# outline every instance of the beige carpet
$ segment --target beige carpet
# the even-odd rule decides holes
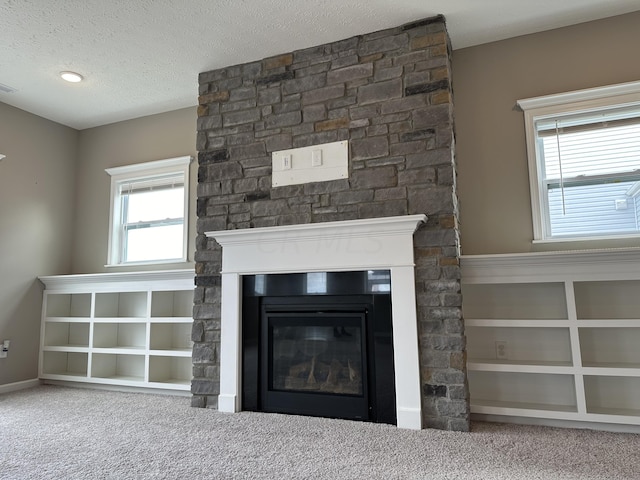
[[[400,430],[392,426],[336,420],[257,413],[223,414],[211,410],[190,408],[188,398],[100,391],[52,386],[41,387],[0,395],[0,479],[359,479],[581,479],[640,479],[640,435],[526,426],[474,423],[472,433],[455,433],[432,430],[414,431]]]

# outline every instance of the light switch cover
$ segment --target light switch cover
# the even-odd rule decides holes
[[[333,180],[348,178],[348,141],[340,141],[331,143],[280,151],[272,153],[272,186],[274,187]],[[291,168],[286,168],[287,164],[285,160],[288,156],[290,160],[288,164]]]

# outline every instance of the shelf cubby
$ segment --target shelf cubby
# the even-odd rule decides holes
[[[43,344],[48,347],[52,346],[69,347],[89,347],[90,325],[88,322],[47,322],[45,326]]]
[[[472,404],[529,410],[559,410],[569,412],[577,412],[577,407],[575,385],[573,376],[564,374],[521,373],[517,372],[497,372],[469,371],[468,375]]]
[[[93,348],[127,348],[144,349],[146,345],[146,323],[97,323],[94,324],[94,337]]]
[[[109,354],[99,353],[92,353],[92,365],[91,376],[96,378],[113,379],[124,381],[143,382],[145,379],[145,355],[139,355]]]
[[[46,296],[46,308],[45,313],[47,317],[90,317],[91,313],[91,293],[64,294],[55,294],[50,294]]]
[[[508,363],[528,365],[543,365],[572,366],[572,360],[570,336],[569,328],[487,327],[470,327],[466,328],[468,358],[470,362],[489,362]],[[496,342],[505,342],[505,354],[502,358],[498,358]]]
[[[462,291],[464,302],[463,307],[465,318],[490,319],[511,319],[515,320],[538,319],[550,320],[567,319],[567,311],[564,284],[559,282],[552,283],[524,283],[502,284],[477,283],[463,284]],[[537,298],[546,298],[544,303],[539,302]]]
[[[151,307],[151,317],[191,317],[193,308],[193,290],[183,290],[181,291],[156,291],[152,292]]]
[[[614,280],[610,281],[584,281],[574,282],[577,318],[584,320],[625,319],[640,319],[640,280]]]
[[[190,351],[192,347],[191,334],[192,323],[150,323],[150,350],[165,350]]]
[[[589,413],[615,415],[636,416],[640,417],[640,404],[637,402],[640,397],[640,377],[596,376],[584,376],[585,395],[588,414]]]
[[[147,316],[147,292],[119,292],[115,293],[97,293],[95,301],[95,318],[116,318],[139,317],[143,317]]]
[[[192,378],[192,365],[190,357],[181,357],[159,356],[151,355],[149,358],[149,382],[189,385]]]
[[[43,365],[43,373],[50,375],[61,375],[73,377],[86,377],[88,369],[88,353],[73,352],[43,351],[44,358]]]
[[[581,327],[579,331],[582,365],[586,367],[631,368],[640,368],[640,328],[613,328],[601,327],[597,328]]]

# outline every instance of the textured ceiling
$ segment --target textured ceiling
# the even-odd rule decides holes
[[[198,73],[396,26],[438,14],[444,14],[454,49],[640,10],[639,0],[255,0],[0,0],[0,101],[75,128],[81,129],[196,105]],[[80,84],[68,84],[57,76],[61,70],[76,70],[87,79]],[[2,84],[16,90],[12,93],[2,93]]]

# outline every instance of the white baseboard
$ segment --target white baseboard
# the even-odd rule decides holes
[[[174,396],[191,397],[191,392],[187,391],[167,389],[162,389],[142,387],[115,385],[106,385],[91,383],[87,383],[71,381],[66,381],[45,379],[41,381],[43,385],[53,385],[74,388],[80,388],[96,390],[115,391],[119,392],[132,393],[155,394]]]
[[[507,423],[527,425],[533,425],[554,427],[608,431],[618,433],[627,433],[640,434],[640,425],[617,424],[566,420],[525,417],[520,417],[500,415],[480,414],[471,414],[471,421],[499,423]]]
[[[13,383],[2,385],[0,385],[0,394],[2,394],[20,390],[31,388],[40,385],[40,380],[36,378],[37,379],[32,379]]]

